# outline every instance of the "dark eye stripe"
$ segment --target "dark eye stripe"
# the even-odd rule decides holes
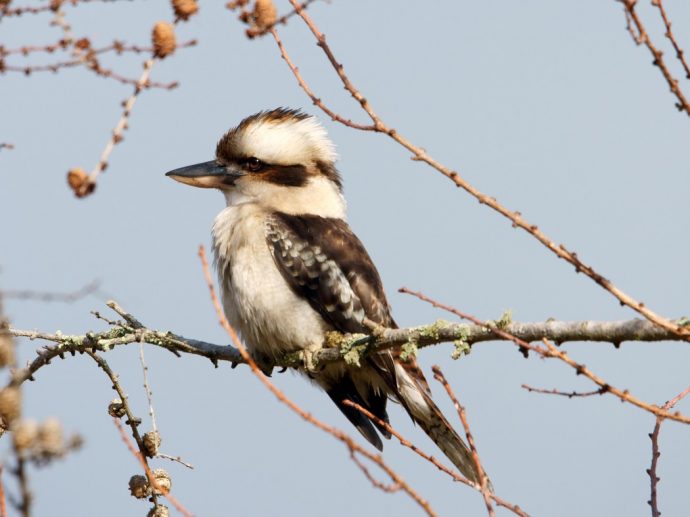
[[[266,167],[266,171],[263,176],[263,179],[268,182],[283,186],[298,187],[305,186],[310,176],[310,174],[307,169],[301,165],[271,165]]]

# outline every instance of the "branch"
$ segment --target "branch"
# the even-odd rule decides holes
[[[636,10],[637,0],[617,0],[622,3],[626,14],[626,18],[628,26],[628,30],[637,44],[644,44],[653,56],[653,65],[657,66],[677,100],[676,106],[679,111],[685,111],[688,116],[690,116],[690,103],[679,86],[679,81],[673,75],[663,58],[663,52],[656,47],[652,41],[646,28]],[[690,75],[687,68],[687,64],[684,59],[682,49],[679,47],[671,30],[671,24],[660,0],[653,0],[651,4],[658,7],[666,28],[666,36],[672,43],[676,51],[676,55],[685,69],[686,73]],[[632,28],[633,23],[638,33],[636,35]]]
[[[510,334],[501,328],[493,328],[485,322],[484,326],[514,342],[525,356],[531,351],[546,359],[558,359],[572,368],[577,375],[583,375],[604,391],[618,398],[623,402],[627,402],[652,414],[659,418],[666,418],[690,425],[690,417],[679,412],[670,413],[667,409],[646,402],[634,396],[626,389],[620,389],[611,385],[584,365],[574,360],[564,351],[559,349],[546,339],[542,339],[543,346],[533,345]],[[412,295],[436,307],[441,308],[478,325],[483,324],[477,318],[434,300],[420,293],[402,287],[399,291]]]
[[[410,441],[406,439],[394,428],[387,422],[382,420],[360,405],[347,399],[343,401],[345,405],[352,407],[356,409],[378,425],[385,429],[398,439],[401,445],[408,448],[421,457],[455,480],[475,489],[481,492],[481,486],[467,479],[459,473],[443,464],[434,457],[424,452]],[[529,515],[517,505],[509,502],[493,493],[489,492],[488,495],[496,504],[505,508],[515,514],[521,517],[529,517]]]
[[[498,330],[527,342],[540,341],[544,338],[557,343],[576,341],[588,341],[607,342],[618,346],[624,341],[648,342],[682,340],[679,336],[659,328],[646,320],[634,319],[629,321],[607,322],[585,321],[563,322],[556,321],[536,322],[514,322],[498,327],[496,322],[489,322],[489,329],[485,325],[454,323],[439,320],[432,324],[400,329],[386,329],[378,336],[357,335],[330,333],[324,348],[315,352],[313,358],[316,363],[323,364],[340,361],[355,363],[363,356],[374,351],[411,344],[421,348],[445,342],[454,342],[459,351],[480,342],[510,340]],[[114,347],[134,343],[146,343],[161,347],[176,354],[185,353],[205,357],[217,365],[218,361],[226,361],[237,364],[246,362],[236,348],[184,337],[172,332],[147,328],[113,301],[106,304],[129,322],[113,322],[113,328],[100,332],[90,332],[80,335],[68,335],[10,328],[9,332],[12,336],[49,341],[58,344],[41,349],[36,359],[25,368],[16,372],[13,381],[15,385],[30,379],[35,372],[56,357],[89,351],[107,352]],[[300,354],[289,354],[283,360],[276,363],[275,367],[297,367],[303,363]],[[677,320],[678,325],[687,325],[686,320]]]
[[[484,499],[487,511],[489,517],[495,517],[495,512],[491,502],[491,494],[493,490],[491,483],[481,462],[467,418],[465,408],[461,405],[438,365],[431,367],[434,374],[434,378],[442,384],[453,404],[457,412],[463,426],[468,444],[480,479],[480,490]]]
[[[657,470],[658,460],[661,455],[658,442],[661,425],[664,419],[661,417],[657,417],[653,432],[649,434],[652,444],[652,453],[651,466],[646,471],[650,479],[650,499],[648,502],[652,511],[652,517],[660,517],[661,513],[658,508],[657,491],[657,487],[660,480],[657,474]],[[664,410],[670,410],[682,399],[690,393],[690,387],[689,387],[672,399],[666,402],[663,407]]]
[[[636,319],[628,321],[608,322],[585,321],[565,322],[554,321],[538,322],[490,322],[486,324],[453,323],[440,320],[432,324],[401,329],[385,329],[375,336],[341,334],[336,332],[330,333],[324,347],[313,354],[315,364],[324,364],[341,361],[356,364],[367,354],[389,348],[409,346],[421,348],[445,342],[454,342],[456,349],[453,357],[458,357],[476,343],[517,339],[526,342],[538,342],[545,338],[558,344],[573,341],[589,341],[608,342],[618,347],[623,341],[649,342],[683,340],[674,333],[666,331],[645,320]],[[117,346],[135,343],[146,343],[161,347],[175,354],[192,354],[207,358],[216,366],[220,360],[235,364],[246,363],[238,349],[230,345],[223,346],[185,337],[172,332],[148,328],[112,300],[106,304],[126,321],[111,321],[112,328],[99,332],[87,332],[81,335],[69,335],[11,328],[7,331],[13,336],[48,341],[56,344],[39,350],[35,359],[24,368],[15,371],[11,385],[17,386],[28,380],[41,368],[57,357],[90,351],[106,352]],[[289,354],[273,366],[279,367],[300,367],[304,363],[300,352]],[[687,319],[678,319],[676,325],[687,325]]]

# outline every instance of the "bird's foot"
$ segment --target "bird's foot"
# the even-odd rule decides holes
[[[303,367],[306,373],[310,375],[320,372],[323,368],[323,365],[319,366],[316,353],[320,348],[310,349],[306,348],[302,350],[302,359]]]

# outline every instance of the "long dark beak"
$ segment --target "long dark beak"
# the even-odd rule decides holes
[[[243,172],[220,164],[215,160],[179,168],[168,172],[167,171],[166,175],[179,182],[189,185],[202,188],[219,188],[232,185],[237,178],[243,175]]]

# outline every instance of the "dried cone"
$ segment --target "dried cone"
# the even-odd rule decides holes
[[[170,513],[168,507],[163,505],[158,505],[149,510],[147,517],[169,517]]]
[[[38,424],[33,420],[21,420],[13,431],[13,443],[15,450],[20,451],[26,450],[33,447],[37,439],[39,431]]]
[[[164,22],[157,22],[153,29],[152,38],[154,50],[154,55],[161,59],[173,53],[176,47],[176,42],[174,30],[172,24]]]
[[[0,329],[0,367],[4,367],[9,366],[13,364],[15,359],[14,352],[14,344],[11,337],[7,331]]]
[[[123,418],[126,414],[126,410],[123,403],[121,399],[113,399],[108,406],[108,414],[115,418]]]
[[[161,495],[169,493],[171,489],[171,479],[168,473],[164,469],[160,468],[152,470],[152,475],[155,481],[155,487],[153,487],[153,493],[157,495]]]
[[[156,431],[151,431],[144,434],[143,439],[144,448],[148,457],[155,457],[158,453],[161,442],[160,434]]]
[[[18,419],[21,413],[21,393],[19,389],[15,387],[10,387],[0,390],[0,416],[2,417],[6,424],[11,424]]]
[[[196,0],[172,0],[172,5],[175,15],[178,19],[186,21],[193,15],[198,12],[199,8]]]
[[[87,173],[82,168],[74,168],[69,170],[67,177],[68,184],[72,189],[77,197],[84,197],[92,193],[95,189],[95,184],[90,181]]]
[[[277,19],[277,12],[272,0],[257,0],[254,9],[254,18],[257,26],[261,28],[269,27],[275,24]]]
[[[148,497],[151,493],[148,481],[146,477],[141,475],[135,475],[130,478],[129,483],[129,489],[132,496],[138,499],[142,499]]]
[[[48,456],[58,456],[64,451],[64,445],[62,425],[59,420],[52,418],[48,418],[39,426],[38,433],[38,441],[43,453]]]

